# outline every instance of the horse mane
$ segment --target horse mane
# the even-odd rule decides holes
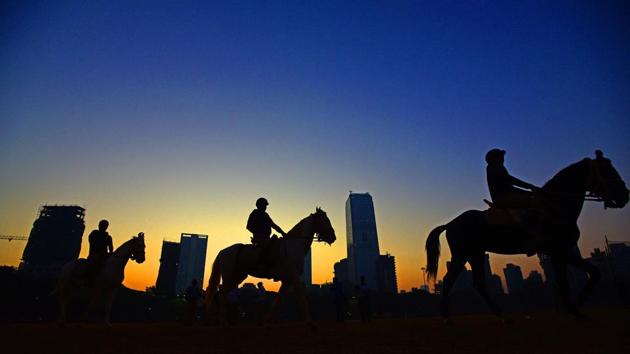
[[[119,246],[115,249],[114,250],[112,253],[114,253],[118,252],[118,251],[123,249],[123,247],[128,247],[131,242],[135,240],[138,237],[134,236],[132,238],[124,242]]]
[[[294,235],[298,230],[298,229],[302,227],[302,224],[311,216],[308,216],[300,221],[293,227],[287,232],[287,237],[295,237]]]
[[[579,170],[585,170],[584,168],[585,164],[591,161],[588,157],[581,160],[564,168],[557,173],[548,181],[541,187],[545,190],[560,190],[565,189],[573,183],[580,182],[575,178],[581,172],[583,172]]]
[[[304,218],[299,222],[292,228],[287,232],[287,236],[290,237],[295,237],[294,235],[297,231],[298,229],[302,227],[303,223],[308,219],[313,217],[318,214],[323,213],[325,214],[325,210],[324,212],[320,207],[316,207],[316,212],[311,214]]]

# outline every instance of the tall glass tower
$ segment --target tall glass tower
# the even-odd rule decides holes
[[[346,217],[348,260],[348,279],[355,284],[359,284],[362,276],[364,277],[369,288],[373,289],[377,289],[377,262],[379,255],[379,248],[375,217],[373,202],[371,195],[368,193],[353,193],[351,192],[346,202]]]
[[[198,287],[203,288],[203,283],[207,244],[208,235],[191,234],[181,233],[179,261],[176,285],[176,294],[183,294],[191,283],[193,279],[197,280]]]

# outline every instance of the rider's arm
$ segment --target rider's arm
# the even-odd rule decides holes
[[[108,253],[112,253],[113,251],[113,244],[112,237],[108,235],[107,239],[107,243]]]
[[[510,180],[510,183],[515,186],[531,190],[533,190],[537,189],[537,187],[529,183],[523,181],[517,178],[510,175],[508,175]]]
[[[271,220],[271,225],[273,229],[280,233],[281,235],[286,236],[286,233],[276,224]]]

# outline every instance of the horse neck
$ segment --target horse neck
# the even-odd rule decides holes
[[[119,264],[124,268],[131,256],[131,241],[133,240],[128,240],[120,246],[114,251],[112,255],[109,259],[109,261]]]
[[[587,187],[589,176],[589,159],[584,160],[569,166],[559,172],[543,186],[543,190],[546,200],[550,201],[553,206],[566,217],[572,219],[577,220],[580,214],[584,204],[584,198],[587,191]]]
[[[313,227],[312,215],[302,220],[291,229],[287,234],[287,238],[295,241],[302,242],[304,245],[305,255],[312,243],[314,234]]]

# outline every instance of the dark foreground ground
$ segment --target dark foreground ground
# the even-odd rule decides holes
[[[456,326],[446,326],[437,318],[427,318],[376,320],[368,324],[353,322],[338,324],[331,322],[318,322],[318,331],[309,331],[304,325],[296,323],[280,323],[268,328],[245,324],[229,328],[194,326],[184,326],[177,324],[117,324],[110,328],[93,324],[62,327],[51,324],[21,324],[0,326],[2,353],[132,353],[136,354],[151,353],[354,353],[528,353],[535,354],[552,353],[556,354],[573,353],[630,353],[630,309],[589,312],[593,320],[579,322],[557,313],[540,313],[531,318],[513,314],[514,324],[506,325],[489,316],[468,316],[456,317]]]

